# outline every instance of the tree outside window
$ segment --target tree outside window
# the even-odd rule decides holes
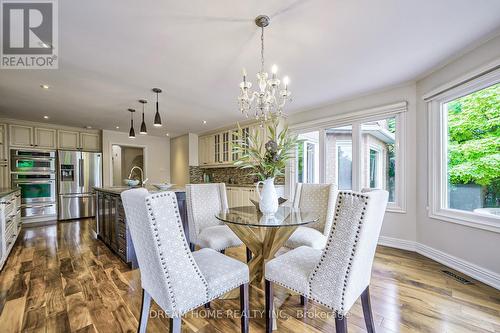
[[[500,202],[500,84],[496,84],[449,102],[443,106],[447,116],[447,164],[448,187],[447,192],[447,208],[483,213],[483,208],[500,208]]]

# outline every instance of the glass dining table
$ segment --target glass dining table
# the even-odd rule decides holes
[[[241,240],[252,253],[252,258],[248,264],[250,273],[250,283],[261,285],[264,277],[264,269],[266,261],[272,259],[276,253],[286,242],[295,230],[300,226],[313,224],[319,222],[319,213],[311,211],[304,211],[297,208],[282,206],[274,215],[264,215],[254,206],[239,207],[231,208],[226,211],[216,214],[216,218],[225,223]]]

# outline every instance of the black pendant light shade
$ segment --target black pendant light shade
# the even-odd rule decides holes
[[[128,109],[129,112],[131,112],[131,125],[129,133],[129,138],[131,138],[131,139],[135,138],[135,132],[133,122],[133,115],[135,111],[135,109]]]
[[[154,119],[154,126],[156,127],[160,127],[162,126],[161,117],[159,111],[159,105],[158,98],[158,94],[162,92],[163,91],[159,88],[153,88],[152,91],[156,93],[156,111]]]
[[[140,134],[147,134],[147,130],[144,118],[145,106],[145,105],[147,102],[146,100],[142,99],[138,101],[142,104],[142,122],[140,128]]]

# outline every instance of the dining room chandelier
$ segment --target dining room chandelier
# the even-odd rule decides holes
[[[261,122],[265,122],[278,114],[280,117],[283,113],[283,109],[286,103],[291,100],[291,93],[288,89],[289,79],[286,75],[281,82],[277,77],[278,66],[273,65],[271,69],[271,78],[264,68],[264,28],[268,26],[270,22],[270,18],[265,15],[258,15],[255,20],[256,25],[261,28],[261,65],[260,72],[256,73],[258,84],[258,90],[253,91],[251,82],[247,81],[247,74],[245,69],[243,69],[243,80],[240,84],[240,94],[238,99],[240,110],[247,118],[249,114],[254,113],[255,118]]]

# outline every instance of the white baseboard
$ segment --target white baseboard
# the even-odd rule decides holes
[[[383,236],[380,236],[378,244],[381,245],[416,252],[464,274],[493,287],[500,290],[500,274],[481,267],[469,262],[423,244],[413,241],[406,240]]]
[[[395,238],[384,236],[380,236],[378,242],[379,245],[405,250],[412,251],[416,252],[416,242],[414,241],[407,240]]]

